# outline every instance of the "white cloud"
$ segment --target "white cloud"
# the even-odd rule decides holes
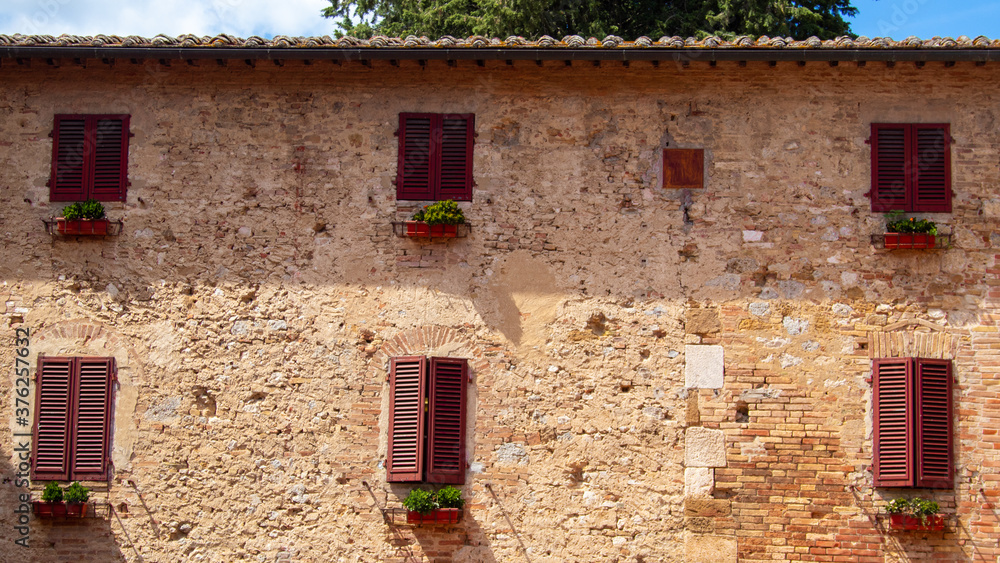
[[[0,4],[0,33],[6,34],[89,35],[103,34],[153,36],[160,34],[175,36],[188,33],[201,36],[226,33],[242,37],[253,35],[271,37],[275,35],[308,36],[333,34],[334,22],[321,16],[320,11],[330,3],[325,0],[184,0],[161,1],[113,0],[3,0]]]

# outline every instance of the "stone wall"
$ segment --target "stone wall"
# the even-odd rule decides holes
[[[5,549],[11,562],[115,559],[157,561],[826,561],[993,560],[1000,531],[1000,392],[997,388],[998,151],[996,66],[760,63],[623,64],[385,63],[186,64],[127,61],[16,65],[0,64],[0,199],[5,339],[1,365],[14,365],[14,328],[31,329],[31,361],[41,354],[115,356],[119,367],[111,486],[95,484],[98,499],[117,508],[85,523],[31,521],[31,549]],[[939,501],[951,518],[945,533],[889,533],[879,515],[885,499],[917,492],[871,487],[870,358],[910,354],[954,359],[957,476],[953,491],[918,491]],[[385,483],[387,358],[405,353],[467,356],[472,367],[465,519],[455,527],[386,524],[381,510],[397,508],[410,487]],[[952,236],[950,249],[888,252],[871,244],[884,219],[869,209],[870,122],[951,123],[954,213],[931,216]],[[399,112],[475,113],[474,202],[461,204],[473,228],[468,238],[432,242],[393,237],[391,222],[408,216],[415,204],[394,200]],[[123,235],[101,239],[53,238],[40,222],[62,207],[47,201],[55,113],[127,113],[131,115],[128,200],[108,209],[126,223]],[[664,147],[705,148],[707,181],[703,190],[662,190],[660,155]],[[4,449],[16,434],[12,377],[1,380]],[[12,515],[18,490],[10,482],[0,488],[0,509]],[[3,477],[14,478],[17,456],[5,448]],[[13,526],[2,527],[0,539],[14,542]]]

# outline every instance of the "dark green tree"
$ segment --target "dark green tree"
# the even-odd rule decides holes
[[[460,37],[478,35],[501,38],[516,34],[533,40],[545,34],[558,38],[570,34],[602,38],[614,34],[630,40],[643,35],[656,39],[662,36],[703,37],[709,35],[732,37],[739,35],[791,36],[798,39],[814,35],[826,39],[851,33],[845,17],[857,13],[849,0],[476,0],[329,0],[330,6],[324,9],[323,15],[338,21],[337,34],[368,38],[375,34],[400,37],[414,35],[435,38],[445,35]]]

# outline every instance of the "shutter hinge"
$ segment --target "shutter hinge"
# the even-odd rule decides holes
[[[399,135],[399,129],[396,129],[393,134],[393,136],[398,137]]]
[[[865,139],[864,143],[870,145],[871,145],[872,141],[872,138],[870,137],[866,139]]]
[[[49,134],[48,132],[48,137],[50,138],[54,138],[54,136],[55,130],[50,130]]]
[[[425,398],[424,407],[424,411],[425,413],[429,411],[429,399],[427,398]]]

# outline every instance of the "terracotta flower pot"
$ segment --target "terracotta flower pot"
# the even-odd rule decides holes
[[[62,218],[57,218],[57,230],[60,234],[67,235],[96,236],[103,236],[108,234],[109,219],[98,219],[94,220],[84,219],[79,219],[69,220]]]
[[[83,503],[67,502],[66,505],[67,516],[81,518],[85,516],[87,512],[88,507],[88,503]]]
[[[406,221],[406,236],[411,237],[425,237],[452,238],[457,237],[458,225],[448,225],[440,224],[430,225],[424,222],[418,221]]]
[[[62,502],[49,502],[36,501],[32,502],[34,515],[41,518],[64,517],[67,515],[67,505]]]
[[[407,511],[407,523],[423,523],[430,524],[437,523],[441,524],[448,523],[456,523],[460,521],[462,516],[462,510],[457,508],[443,508],[432,510],[430,513],[424,514],[412,511]]]
[[[944,516],[937,514],[924,517],[902,514],[890,514],[890,529],[909,531],[939,531],[944,529]]]
[[[885,249],[927,249],[934,248],[936,239],[935,235],[921,234],[885,233]]]

